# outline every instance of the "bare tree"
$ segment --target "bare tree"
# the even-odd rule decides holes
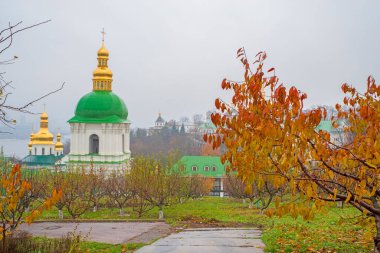
[[[8,81],[5,77],[5,72],[0,70],[0,122],[7,126],[12,128],[12,127],[16,122],[15,120],[9,117],[9,113],[13,111],[16,112],[29,113],[33,113],[28,109],[35,103],[45,98],[50,95],[59,91],[64,88],[64,83],[57,89],[47,93],[24,104],[20,105],[14,105],[8,103],[8,97],[12,94],[8,89],[15,89],[12,85],[12,81]],[[47,20],[42,22],[28,26],[22,26],[22,21],[19,22],[13,25],[10,22],[7,27],[1,30],[0,31],[0,57],[4,52],[10,48],[13,43],[15,35],[21,32],[35,27],[49,22],[52,20]],[[11,59],[0,59],[0,65],[9,65],[15,63],[19,57],[14,55]]]

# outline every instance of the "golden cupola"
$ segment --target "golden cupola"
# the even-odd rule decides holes
[[[93,71],[93,91],[112,91],[112,78],[113,74],[111,70],[108,67],[108,59],[109,54],[108,50],[104,47],[104,36],[102,40],[102,45],[100,49],[98,50],[97,55],[98,64],[97,68]]]
[[[32,130],[32,133],[30,135],[30,142],[28,144],[28,149],[31,150],[33,145],[34,137],[34,133]]]
[[[54,143],[53,141],[54,137],[52,133],[51,134],[48,128],[48,116],[46,112],[45,112],[41,114],[40,121],[40,129],[38,132],[33,135],[33,139],[32,144],[43,145],[54,145]]]
[[[55,144],[55,150],[58,151],[62,151],[63,149],[63,145],[61,141],[61,134],[59,133],[57,133],[57,142]]]

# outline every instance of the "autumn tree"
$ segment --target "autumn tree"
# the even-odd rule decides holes
[[[206,143],[202,146],[201,153],[201,155],[206,156],[220,156],[221,154],[221,152],[220,147],[216,148],[211,145],[212,144]]]
[[[106,189],[105,182],[106,184],[105,177],[105,173],[102,169],[98,170],[91,168],[88,172],[86,178],[89,182],[90,186],[90,199],[93,204],[93,212],[97,211],[101,200],[106,194]]]
[[[214,179],[200,175],[193,175],[191,176],[184,176],[183,181],[181,185],[180,192],[178,197],[180,198],[180,202],[183,202],[183,200],[190,199],[194,199],[206,196],[210,193],[214,185]]]
[[[53,190],[50,197],[44,200],[41,204],[36,206],[27,213],[26,211],[29,206],[29,203],[24,203],[25,200],[29,201],[29,198],[24,197],[29,194],[32,187],[31,183],[22,178],[20,167],[18,164],[13,166],[9,172],[5,167],[2,171],[2,178],[0,188],[0,215],[1,219],[0,236],[2,240],[2,249],[6,249],[6,238],[12,234],[22,221],[25,218],[25,222],[29,224],[39,217],[43,211],[51,208],[62,196],[62,191]]]
[[[139,219],[143,214],[155,207],[148,201],[143,197],[147,195],[146,186],[146,181],[149,177],[149,173],[146,174],[147,170],[144,165],[143,158],[138,156],[133,159],[131,166],[130,175],[130,179],[133,195],[131,203],[133,212],[137,213]]]
[[[158,207],[159,211],[159,219],[163,219],[163,207],[168,206],[178,201],[178,195],[184,179],[181,174],[174,170],[172,170],[174,163],[176,160],[173,156],[165,157],[165,159],[161,159],[153,156],[148,157],[144,156],[134,157],[132,163],[131,174],[138,176],[145,182],[138,187],[136,194],[154,206]]]
[[[133,196],[133,190],[129,174],[126,171],[122,170],[120,171],[114,171],[109,175],[107,177],[105,184],[105,188],[107,197],[113,202],[113,206],[119,207],[119,212],[121,216],[125,215],[124,208],[126,207],[127,203]]]
[[[38,177],[32,179],[32,182],[36,182],[36,184],[41,186],[41,188],[38,195],[40,199],[44,199],[48,197],[50,192],[55,189],[56,189],[63,192],[63,188],[65,183],[65,173],[58,168],[56,168],[51,170],[47,169],[42,169],[38,171]],[[54,203],[55,206],[58,210],[58,217],[59,219],[63,219],[63,209],[64,205],[63,200],[61,197],[59,200]]]
[[[211,116],[213,122],[217,127],[216,135],[206,135],[204,139],[218,148],[223,142],[227,149],[222,158],[223,162],[228,160],[232,168],[236,168],[243,179],[254,181],[262,185],[270,179],[275,187],[287,186],[292,196],[290,202],[280,205],[278,197],[276,201],[276,209],[267,211],[268,215],[282,215],[288,212],[295,217],[300,214],[306,219],[312,218],[317,210],[322,209],[327,202],[342,201],[355,207],[367,217],[371,217],[377,229],[374,240],[375,252],[380,252],[380,212],[379,201],[380,191],[378,191],[380,158],[379,148],[380,106],[380,87],[372,77],[368,78],[365,92],[361,93],[353,87],[343,83],[342,90],[346,96],[342,102],[349,108],[345,111],[340,104],[335,105],[338,112],[332,123],[336,127],[339,120],[345,120],[344,132],[352,137],[340,145],[333,142],[329,133],[315,130],[321,120],[326,118],[327,110],[320,108],[304,111],[304,102],[308,96],[293,86],[288,89],[279,81],[274,69],[264,70],[265,52],[260,52],[256,57],[253,71],[243,48],[238,50],[238,55],[244,67],[244,82],[222,81],[223,90],[233,90],[232,103],[223,102],[220,98],[215,100],[215,105],[218,111]]]
[[[246,185],[241,178],[239,178],[236,174],[232,173],[227,173],[226,177],[224,181],[225,182],[224,189],[228,196],[235,198],[242,199],[245,201],[247,198],[249,201],[249,208],[252,208],[253,206],[254,201],[257,196],[257,192],[256,194],[252,189],[254,187],[246,187]]]
[[[70,168],[63,172],[59,172],[62,177],[63,175],[62,190],[63,188],[62,203],[64,207],[65,207],[72,218],[75,219],[85,213],[93,204],[93,200],[91,194],[92,187],[92,183],[89,179],[89,175],[84,168]]]

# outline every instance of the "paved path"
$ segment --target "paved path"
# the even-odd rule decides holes
[[[204,252],[209,253],[213,252],[220,253],[259,253],[264,252],[264,245],[260,238],[262,232],[256,229],[227,228],[208,228],[206,229],[188,229],[176,234],[172,234],[165,238],[160,239],[152,244],[144,247],[135,252],[138,253],[172,253],[170,252],[183,253]]]
[[[148,242],[157,238],[168,235],[170,232],[170,226],[162,222],[100,222],[85,223],[53,222],[44,222],[40,223],[33,223],[29,226],[25,224],[20,225],[20,229],[28,232],[35,236],[43,236],[57,238],[64,236],[69,232],[73,232],[76,226],[77,226],[76,232],[88,236],[85,240],[114,244],[118,244],[130,242]]]

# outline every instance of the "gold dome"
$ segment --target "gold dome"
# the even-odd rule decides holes
[[[111,70],[107,68],[98,68],[93,71],[93,76],[100,77],[112,77],[113,74]]]
[[[30,142],[28,144],[28,149],[31,150],[32,148],[33,143],[34,139],[34,134],[32,130],[32,133],[30,135]]]
[[[101,56],[105,56],[108,57],[109,55],[109,51],[104,47],[104,43],[102,43],[102,45],[100,49],[99,49],[97,53],[99,57]]]
[[[57,141],[55,145],[55,150],[59,151],[62,150],[63,150],[63,144],[61,142],[61,135],[59,132],[57,135]]]
[[[48,128],[48,116],[46,112],[45,112],[41,114],[40,121],[40,129],[37,133],[33,135],[33,137],[32,146],[33,144],[42,145],[54,145],[53,138],[54,140],[54,137],[52,133],[51,134]]]
[[[111,70],[108,67],[108,58],[109,54],[108,50],[104,47],[104,42],[103,40],[101,48],[98,50],[97,55],[98,64],[97,68],[93,71],[93,91],[112,91],[112,78],[113,74]]]

